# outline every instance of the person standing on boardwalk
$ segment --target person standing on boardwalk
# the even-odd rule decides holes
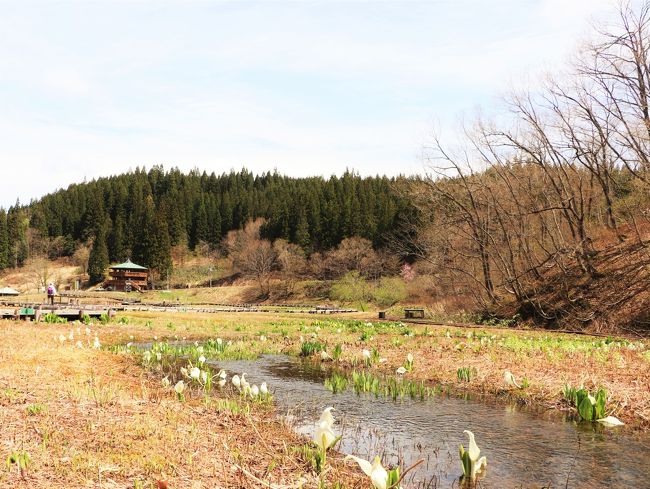
[[[53,284],[54,283],[50,283],[47,288],[47,292],[48,302],[52,305],[54,305],[54,297],[56,294],[56,290]]]

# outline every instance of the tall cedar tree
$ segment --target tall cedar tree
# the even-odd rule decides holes
[[[0,270],[9,267],[9,245],[8,236],[7,219],[7,215],[4,209],[0,209]]]
[[[100,226],[94,239],[88,262],[88,272],[91,284],[96,284],[102,282],[105,276],[105,272],[109,264],[109,258],[106,234],[105,226]]]

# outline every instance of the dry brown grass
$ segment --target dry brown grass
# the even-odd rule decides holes
[[[168,482],[169,488],[230,488],[294,486],[299,480],[306,480],[305,487],[316,487],[316,477],[308,466],[292,451],[306,442],[277,420],[272,410],[254,404],[250,415],[237,414],[208,405],[197,399],[180,402],[138,366],[131,357],[88,348],[78,349],[67,340],[62,346],[53,338],[60,334],[69,335],[71,325],[41,325],[1,321],[0,326],[0,425],[0,454],[4,460],[11,452],[25,450],[31,459],[23,480],[16,466],[0,471],[0,487],[23,488],[132,487],[139,480],[145,488],[157,486],[157,480]],[[358,477],[352,469],[341,465],[340,457],[334,456],[327,480],[357,481]],[[81,335],[74,330],[75,340],[88,341],[82,326]],[[42,412],[29,415],[28,406],[41,406]],[[100,331],[100,338],[109,340],[110,333]],[[122,326],[121,334],[129,333],[128,326]],[[133,327],[136,334],[141,327]]]

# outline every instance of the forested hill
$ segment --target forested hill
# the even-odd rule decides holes
[[[116,263],[130,257],[146,265],[151,264],[150,249],[186,243],[193,250],[201,241],[216,247],[229,230],[240,228],[249,220],[261,217],[267,220],[262,232],[263,236],[272,240],[282,238],[299,245],[308,252],[325,250],[337,245],[345,237],[360,236],[371,240],[375,246],[381,246],[383,239],[407,206],[392,190],[395,180],[384,177],[363,178],[351,172],[328,178],[292,178],[272,173],[257,176],[245,170],[219,175],[194,170],[186,175],[177,169],[166,170],[157,166],[148,171],[140,169],[124,174],[71,185],[66,189],[57,191],[25,206],[16,205],[7,211],[0,209],[0,269],[21,264],[30,255],[39,252],[53,258],[73,253],[76,243],[90,241],[105,241],[109,260]]]

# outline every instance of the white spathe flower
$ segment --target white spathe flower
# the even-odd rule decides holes
[[[162,355],[159,351],[158,353],[157,351],[156,356],[157,361],[161,361]]]
[[[201,374],[201,379],[204,385],[205,383],[206,385],[208,378],[208,376],[207,371],[202,371]]]
[[[370,359],[371,357],[371,352],[369,350],[365,349],[362,352],[363,357],[366,359]]]
[[[232,379],[231,380],[232,384],[238,389],[242,388],[241,387],[241,381],[239,375],[233,375]]]
[[[227,382],[225,378],[224,379],[220,379],[218,382],[218,386],[221,388],[223,388],[225,386],[226,382]]]
[[[155,336],[153,337],[154,341],[157,341],[159,339],[157,338],[159,337]]]
[[[183,381],[181,380],[177,382],[174,387],[175,392],[180,395],[184,391],[185,387],[185,385]]]
[[[381,463],[381,459],[376,455],[372,463],[364,459],[351,455],[347,455],[344,460],[351,459],[355,461],[366,475],[370,477],[372,485],[376,489],[387,489],[388,481],[388,473]]]
[[[189,373],[187,369],[188,368],[182,367],[180,369],[181,374],[186,377],[189,377]]]
[[[143,360],[146,362],[150,362],[151,360],[151,352],[147,350],[143,354]]]
[[[95,336],[93,344],[93,348],[98,349],[101,347],[100,341],[99,340],[97,336]]]
[[[397,374],[400,375],[404,375],[407,371],[405,367],[401,366],[396,371]]]
[[[602,418],[597,420],[596,421],[608,427],[611,427],[624,425],[624,423],[617,418],[613,416],[607,416],[606,418]]]
[[[337,438],[330,425],[325,421],[320,421],[313,437],[313,441],[323,452],[329,448],[336,442]]]
[[[266,336],[262,335],[260,337],[260,341],[265,342],[267,340]]]
[[[197,367],[193,367],[190,371],[190,377],[195,380],[197,380],[200,378],[201,372],[199,368]]]
[[[323,361],[327,360],[330,356],[328,354],[325,350],[322,350],[320,356],[322,361]]]
[[[510,371],[506,370],[503,377],[504,379],[505,384],[509,386],[514,386],[520,389],[520,385],[516,382],[516,380],[514,376]]]
[[[268,390],[267,383],[265,382],[263,382],[260,387],[260,393],[265,396],[268,395]]]
[[[199,363],[205,363],[206,359],[206,357],[202,355],[198,358]]]
[[[197,350],[198,353],[203,353],[204,351],[204,350],[203,346],[198,346],[196,350]]]
[[[226,379],[227,375],[225,371],[226,370],[221,369],[217,375],[220,379]]]
[[[463,459],[463,454],[468,455],[471,462],[471,473],[465,473],[465,476],[467,476],[474,480],[479,472],[487,465],[486,456],[480,457],[480,450],[475,441],[474,434],[468,430],[464,430],[464,433],[468,435],[469,439],[469,444],[468,451],[466,452],[461,444],[460,449],[461,459]],[[466,472],[465,462],[463,468]]]
[[[221,346],[223,342],[224,341],[220,338],[217,338],[216,343],[217,341],[217,344]]]
[[[462,431],[469,436],[469,448],[468,452],[472,461],[477,461],[480,455],[480,450],[475,441],[475,437],[472,431],[467,430]]]
[[[326,423],[330,428],[334,425],[335,421],[331,412],[331,411],[335,409],[331,406],[324,409],[319,419],[318,423]]]
[[[168,377],[167,376],[162,379],[162,385],[164,388],[168,388],[170,385],[170,381]]]
[[[413,353],[408,353],[407,358],[407,362],[412,363],[413,363],[414,359],[413,355],[411,354]]]
[[[251,388],[250,389],[250,394],[251,398],[255,398],[258,397],[260,392],[258,386],[254,384],[253,384]]]

